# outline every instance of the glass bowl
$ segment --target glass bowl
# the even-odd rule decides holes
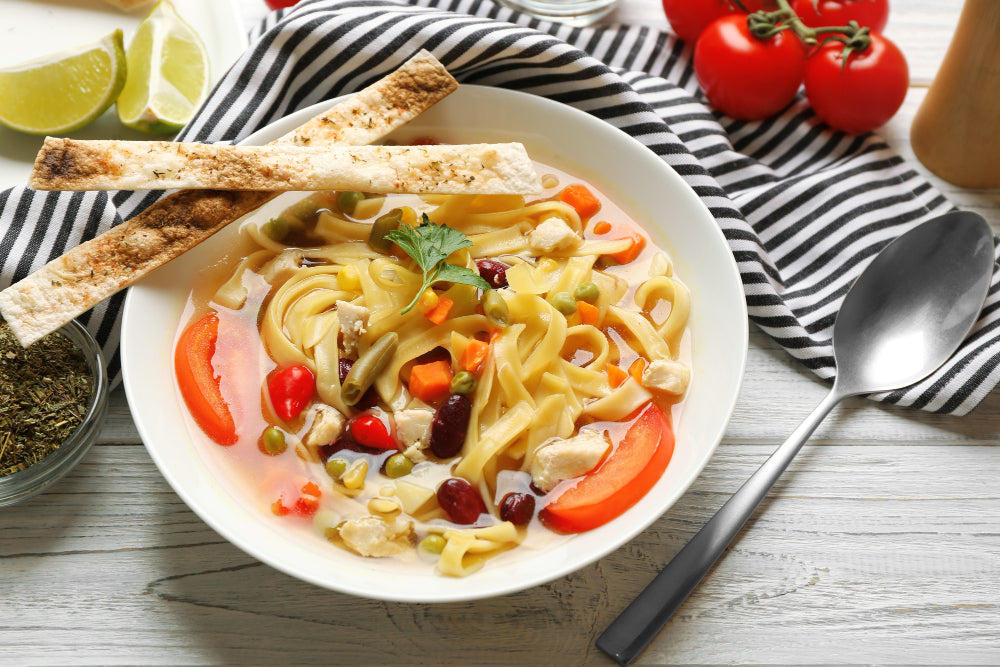
[[[88,331],[74,319],[57,331],[73,342],[83,353],[93,377],[93,391],[82,423],[63,443],[59,448],[40,461],[20,471],[0,478],[0,507],[14,504],[29,498],[46,490],[76,466],[89,450],[99,434],[107,410],[109,387],[105,360],[100,347]]]

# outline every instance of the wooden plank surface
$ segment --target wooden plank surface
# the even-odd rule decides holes
[[[593,645],[594,638],[824,396],[826,388],[763,335],[752,332],[746,382],[725,440],[701,477],[675,507],[632,543],[572,576],[524,592],[492,600],[431,606],[374,602],[322,590],[284,575],[240,552],[200,521],[169,488],[142,447],[119,391],[100,441],[77,470],[47,494],[0,512],[0,664],[410,664],[611,664]],[[936,416],[849,399],[828,418],[731,549],[637,663],[775,663],[1000,664],[1000,399],[995,395],[965,418]],[[914,80],[904,108],[882,132],[900,152],[909,157],[908,126],[947,46],[960,3],[897,2],[887,33],[905,49]],[[957,204],[979,211],[1000,230],[1000,191],[966,191],[933,179]],[[623,0],[617,19],[666,26],[656,0]],[[264,14],[260,0],[240,0],[248,22]]]

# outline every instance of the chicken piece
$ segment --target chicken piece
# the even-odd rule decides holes
[[[683,363],[671,360],[658,359],[652,361],[643,371],[641,384],[648,389],[676,395],[683,395],[687,389],[690,379],[690,369]]]
[[[578,247],[583,244],[583,239],[565,222],[561,219],[556,217],[549,217],[528,233],[528,244],[532,249],[541,253],[545,253]]]
[[[429,443],[429,429],[434,416],[434,411],[428,408],[408,408],[394,413],[397,439],[401,442],[404,454],[414,462],[426,460],[422,452]]]
[[[369,515],[347,520],[338,527],[340,537],[348,548],[362,556],[379,558],[397,555],[412,547],[412,523],[397,516],[390,519]]]
[[[363,306],[358,306],[345,301],[337,300],[335,304],[340,322],[340,327],[343,338],[343,347],[346,354],[355,355],[358,349],[357,343],[361,336],[365,333],[370,313],[369,309]]]
[[[610,448],[610,443],[598,432],[591,429],[581,429],[578,435],[570,438],[556,440],[538,449],[530,471],[534,485],[546,493],[552,490],[559,482],[586,474],[596,467]]]
[[[341,434],[346,419],[339,411],[330,407],[322,406],[317,408],[312,424],[303,441],[308,447],[318,447],[332,442]]]

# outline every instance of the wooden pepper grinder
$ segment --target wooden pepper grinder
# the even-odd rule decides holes
[[[966,0],[959,21],[943,62],[914,119],[911,129],[911,145],[918,159],[933,173],[956,185],[972,188],[1000,187],[1000,0]]]

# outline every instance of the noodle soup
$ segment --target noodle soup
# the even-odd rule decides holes
[[[227,476],[240,479],[236,493],[274,521],[288,523],[362,559],[388,558],[448,576],[465,576],[499,554],[537,547],[607,523],[636,503],[665,471],[674,449],[672,426],[690,379],[686,332],[689,298],[664,252],[618,208],[590,186],[548,166],[538,165],[546,191],[530,201],[518,196],[365,196],[360,193],[289,194],[245,223],[229,257],[205,272],[191,294],[174,352],[178,385],[195,425],[211,440]]]

